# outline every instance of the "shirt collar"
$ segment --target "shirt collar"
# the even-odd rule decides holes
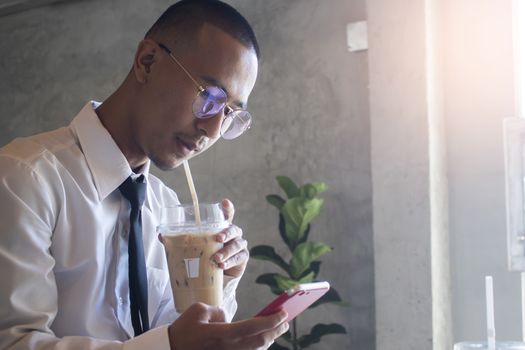
[[[130,175],[134,174],[126,158],[107,130],[103,125],[95,112],[100,103],[95,101],[89,101],[72,121],[70,127],[73,132],[77,137],[81,148],[93,177],[100,201],[104,199],[112,192],[120,186]],[[149,174],[150,162],[149,159],[140,170],[147,180]]]

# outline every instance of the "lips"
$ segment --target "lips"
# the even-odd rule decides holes
[[[180,147],[179,147],[181,152],[184,157],[188,156],[191,152],[196,152],[200,149],[199,148],[196,142],[185,140],[179,137],[176,137],[177,142]]]

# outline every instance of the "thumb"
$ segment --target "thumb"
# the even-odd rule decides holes
[[[208,309],[208,316],[209,314],[208,321],[211,322],[225,322],[226,320],[226,316],[224,311],[222,308],[213,306],[209,306]]]
[[[285,322],[288,316],[287,311],[282,310],[274,314],[267,316],[260,316],[245,320],[238,321],[231,323],[233,335],[236,337],[246,337],[251,336],[265,332],[270,330],[278,326],[282,323]]]
[[[198,302],[191,305],[186,311],[182,313],[181,318],[189,319],[202,324],[207,323],[220,322],[224,322],[225,318],[225,314],[223,310],[219,307],[211,306],[202,302]]]

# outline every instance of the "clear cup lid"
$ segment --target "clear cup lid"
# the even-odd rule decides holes
[[[160,224],[156,230],[163,235],[176,234],[183,232],[190,232],[194,233],[201,232],[208,232],[210,231],[217,232],[228,227],[230,224],[225,218],[222,205],[219,203],[199,203],[200,221],[200,226],[197,222],[195,212],[193,205],[180,205],[169,207],[165,207],[161,209],[161,215]]]

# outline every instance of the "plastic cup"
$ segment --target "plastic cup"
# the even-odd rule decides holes
[[[193,205],[185,205],[163,208],[161,214],[161,222],[158,228],[165,249],[176,311],[182,314],[192,303],[201,302],[215,306],[220,306],[223,296],[223,272],[210,257],[224,246],[215,240],[215,235],[229,226],[229,222],[225,219],[221,203],[205,204],[199,204],[201,224],[197,226],[195,218],[195,211]]]

